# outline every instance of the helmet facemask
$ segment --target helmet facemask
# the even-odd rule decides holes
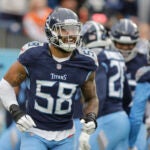
[[[110,35],[111,41],[112,39],[113,45],[114,47],[121,52],[124,57],[126,61],[129,61],[134,58],[137,53],[137,44],[139,41],[139,31],[137,26],[134,22],[129,19],[120,19],[118,22],[111,27]]]
[[[136,55],[138,50],[137,51],[136,43],[122,43],[115,41],[113,41],[112,45],[115,49],[116,50],[117,50],[121,53],[125,60],[127,62],[133,59]],[[124,49],[120,47],[116,46],[119,44],[120,45],[128,45],[129,48],[128,49]],[[130,49],[130,45],[132,45],[131,47]]]
[[[51,43],[57,47],[58,47],[64,51],[69,52],[73,51],[78,45],[79,39],[80,41],[80,36],[81,24],[77,22],[73,23],[75,22],[70,23],[71,22],[67,23],[58,23],[54,24],[51,30],[51,33],[52,35],[49,39]]]

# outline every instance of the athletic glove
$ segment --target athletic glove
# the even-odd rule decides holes
[[[77,150],[90,150],[91,147],[90,146],[89,141],[90,135],[83,131],[82,131],[79,138],[79,149]]]
[[[84,117],[80,119],[80,121],[82,125],[82,129],[79,139],[79,150],[90,150],[90,146],[89,141],[90,135],[94,132],[97,127],[96,116],[94,113],[90,113],[88,114]]]
[[[82,125],[82,131],[83,131],[90,135],[94,132],[97,127],[96,116],[96,114],[92,113],[87,114],[85,117],[84,117],[80,119],[80,121]]]
[[[20,130],[22,132],[24,132],[31,128],[36,126],[36,125],[31,117],[23,112],[19,107],[18,105],[14,104],[12,105],[11,105],[9,109],[11,114],[13,118],[16,123],[16,125],[19,131]]]

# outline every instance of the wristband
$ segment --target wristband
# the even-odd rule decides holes
[[[12,104],[9,108],[9,110],[12,116],[16,123],[23,115],[24,117],[25,113],[20,109],[18,105],[14,104]]]
[[[86,115],[86,116],[80,119],[84,119],[85,121],[85,123],[87,123],[91,121],[93,121],[95,124],[95,130],[97,127],[96,114],[92,112],[87,114]]]

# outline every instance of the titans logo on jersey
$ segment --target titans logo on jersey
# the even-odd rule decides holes
[[[122,56],[119,52],[110,50],[104,50],[100,52],[98,56],[99,67],[96,73],[96,81],[97,91],[98,97],[101,102],[99,103],[101,104],[100,109],[99,115],[105,115],[110,113],[119,111],[123,109],[122,106],[124,96],[125,82],[127,82],[127,80],[125,76],[125,65],[124,60]],[[126,91],[130,90],[129,89],[128,86]],[[131,92],[127,93],[128,94]]]
[[[97,58],[95,54],[86,50],[82,52],[76,49],[73,53],[72,57],[68,60],[60,63],[53,59],[49,49],[49,45],[46,43],[31,42],[26,44],[22,49],[22,51],[19,56],[18,60],[21,64],[25,66],[26,69],[29,76],[29,83],[30,83],[29,87],[27,112],[34,120],[38,128],[46,130],[55,131],[63,130],[72,128],[73,124],[72,119],[74,104],[75,97],[77,89],[84,83],[91,72],[96,70],[97,66]],[[43,120],[41,121],[38,120]]]

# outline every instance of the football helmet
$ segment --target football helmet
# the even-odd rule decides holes
[[[132,59],[135,55],[137,53],[136,46],[136,45],[139,40],[139,31],[137,25],[132,21],[128,19],[120,19],[116,24],[112,26],[110,33],[110,37],[112,41],[112,43],[115,48],[116,49],[120,51],[124,57],[126,61],[128,61]],[[133,45],[133,48],[126,50],[121,49],[116,47],[115,43],[126,45]]]
[[[57,47],[61,50],[65,51],[66,52],[70,52],[74,50],[77,46],[80,40],[80,36],[81,24],[78,20],[78,16],[71,10],[66,8],[57,8],[49,15],[46,21],[45,27],[45,31],[48,39],[50,43]]]
[[[107,36],[107,32],[103,25],[101,25],[101,24],[94,21],[87,21],[82,27],[81,31],[82,41],[82,46],[85,47],[83,46],[90,48],[103,48],[107,46],[109,44]]]

